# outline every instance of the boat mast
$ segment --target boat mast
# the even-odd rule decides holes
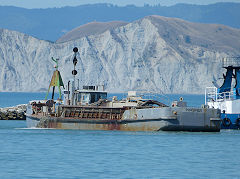
[[[74,98],[75,100],[75,92],[76,88],[75,90],[76,82],[76,77],[75,77],[77,74],[76,65],[78,61],[76,57],[77,56],[78,48],[76,47],[73,48],[74,56],[73,61],[74,69],[72,70],[72,74],[74,78],[73,84],[73,88],[72,101],[72,105],[76,104],[75,103]]]

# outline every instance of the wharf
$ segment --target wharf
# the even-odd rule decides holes
[[[25,114],[27,106],[27,104],[22,104],[12,107],[0,108],[0,120],[26,120],[26,116]]]

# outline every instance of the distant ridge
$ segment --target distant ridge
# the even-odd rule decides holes
[[[207,49],[216,50],[221,50],[226,52],[237,48],[240,50],[240,29],[234,28],[220,24],[194,23],[177,18],[161,17],[163,16],[151,15],[153,16],[148,16],[143,19],[149,19],[155,26],[158,30],[159,35],[164,39],[166,43],[169,43],[171,47],[178,51],[179,46],[185,45],[188,46],[195,46],[202,47]],[[238,38],[239,40],[234,40]]]
[[[152,6],[147,5],[143,7],[138,7],[131,5],[121,7],[109,4],[95,4],[83,5],[75,7],[52,8],[44,9],[28,9],[4,6],[0,6],[0,28],[18,31],[35,37],[39,39],[49,40],[54,42],[68,32],[75,28],[93,21],[101,22],[118,21],[131,22],[149,15],[158,15],[168,17],[174,17],[183,19],[192,22],[222,24],[236,28],[240,28],[240,3],[215,3],[217,4],[203,5],[179,4],[168,7],[158,5]]]
[[[128,24],[127,22],[117,21],[114,21],[110,22],[91,22],[89,23],[76,28],[71,31],[67,33],[61,37],[55,42],[59,43],[66,42],[71,40],[75,40],[82,37],[86,36],[99,34],[104,32],[108,30],[111,30],[118,27]]]

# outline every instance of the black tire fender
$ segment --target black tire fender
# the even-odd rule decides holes
[[[230,119],[228,118],[224,118],[222,121],[223,126],[228,127],[232,124]]]
[[[235,122],[235,125],[239,127],[240,127],[240,118],[237,118]]]

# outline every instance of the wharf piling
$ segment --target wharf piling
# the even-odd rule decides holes
[[[22,104],[12,107],[0,108],[0,120],[26,120],[26,116],[25,114],[27,106],[27,104]]]

